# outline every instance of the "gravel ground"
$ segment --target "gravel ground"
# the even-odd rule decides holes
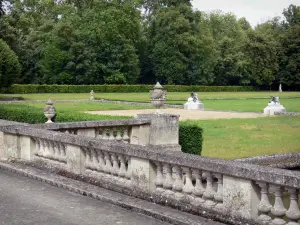
[[[220,119],[242,118],[252,118],[265,117],[266,115],[258,113],[238,112],[233,112],[211,111],[189,110],[180,109],[168,108],[169,109],[164,109],[160,110],[164,113],[181,115],[180,116],[180,120],[191,120],[189,119],[198,120]],[[129,116],[135,116],[138,114],[152,113],[156,111],[153,109],[147,109],[145,110],[122,110],[100,111],[87,111],[84,113],[103,115]]]

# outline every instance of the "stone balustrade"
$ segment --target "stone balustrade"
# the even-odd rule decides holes
[[[58,166],[58,161],[68,173],[85,176],[100,181],[98,185],[117,191],[121,191],[134,196],[150,200],[157,203],[169,205],[192,213],[211,216],[215,219],[234,224],[238,224],[299,225],[300,214],[299,207],[299,199],[300,179],[299,172],[280,169],[246,163],[215,159],[186,154],[181,152],[176,144],[162,145],[137,145],[109,139],[98,139],[94,137],[88,137],[27,126],[16,125],[0,127],[3,146],[0,150],[0,155],[5,158],[13,158],[17,160],[27,161],[33,164],[39,161],[44,160],[53,167]]]
[[[65,163],[67,163],[66,158],[66,146],[65,144],[60,142],[47,140],[46,139],[42,139],[35,137],[37,138],[33,138],[33,142],[34,141],[36,146],[34,154],[39,157],[43,157],[43,158],[60,162]]]
[[[129,120],[103,121],[92,121],[82,122],[62,123],[44,124],[34,125],[33,127],[44,129],[53,130],[58,131],[63,133],[72,134],[83,136],[94,137],[98,139],[114,141],[121,141],[126,143],[137,144],[144,144],[144,142],[139,140],[141,135],[145,134],[145,130],[149,127],[150,121],[149,119],[131,119]]]

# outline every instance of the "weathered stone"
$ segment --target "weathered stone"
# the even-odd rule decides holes
[[[179,143],[179,116],[177,115],[163,114],[139,114],[136,118],[143,119],[147,119],[151,121],[150,128],[149,144],[154,145],[178,145]]]

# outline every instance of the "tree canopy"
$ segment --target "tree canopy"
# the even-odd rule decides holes
[[[251,85],[269,88],[280,83],[291,89],[300,89],[300,7],[295,5],[288,6],[283,11],[283,19],[276,17],[253,28],[245,17],[237,18],[234,14],[221,12],[217,10],[209,13],[193,9],[191,0],[47,0],[0,0],[0,31],[1,47],[5,42],[20,61],[20,77],[12,82],[42,84],[119,84],[152,83],[159,81],[164,84],[207,85]]]

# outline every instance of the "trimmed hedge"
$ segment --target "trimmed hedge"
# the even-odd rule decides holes
[[[202,150],[203,138],[203,129],[200,127],[194,124],[187,122],[181,122],[179,128],[179,143],[182,147],[182,151],[186,153],[198,155],[201,155]]]
[[[0,104],[0,119],[13,121],[33,124],[44,123],[47,121],[46,117],[44,116],[43,109],[23,104]],[[102,115],[91,115],[86,113],[82,113],[69,110],[57,110],[57,114],[54,122],[73,122],[82,121],[103,120],[107,120],[128,119],[133,117],[118,116]]]
[[[145,92],[149,92],[155,85],[32,85],[34,84],[23,85],[15,84],[6,90],[7,93],[17,94],[38,93],[88,93],[92,90],[97,93],[122,93]],[[200,86],[192,85],[194,86],[174,85],[164,85],[165,89],[170,92],[243,92],[256,91],[257,89],[251,86]]]
[[[45,123],[47,120],[44,115],[42,109],[36,107],[23,104],[0,104],[0,119],[32,124]],[[202,128],[194,124],[190,124],[187,122],[180,122],[179,127],[179,143],[182,147],[182,151],[186,153],[200,155],[202,150],[202,143],[203,139],[202,134]],[[132,117],[111,116],[107,115],[92,115],[84,113],[76,112],[69,110],[57,110],[57,115],[54,122],[66,122],[85,121],[102,120],[106,120],[127,119]]]

